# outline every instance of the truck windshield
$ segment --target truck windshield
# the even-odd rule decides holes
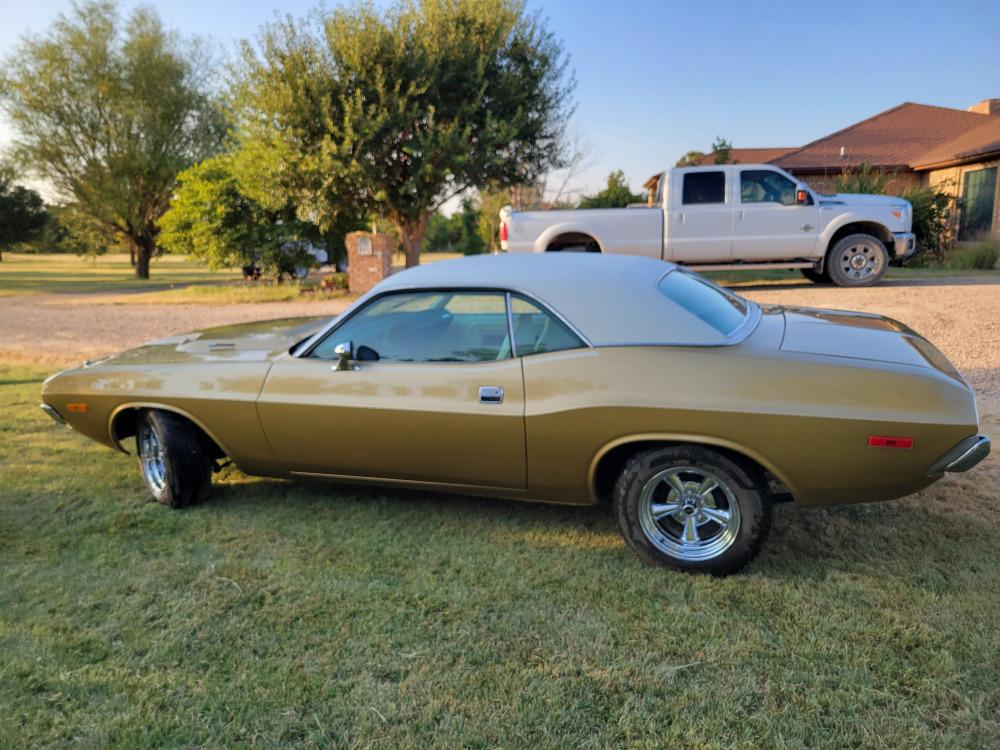
[[[729,336],[743,324],[749,312],[749,304],[746,300],[704,281],[689,273],[676,269],[663,276],[658,285],[659,291],[665,296],[725,336]]]

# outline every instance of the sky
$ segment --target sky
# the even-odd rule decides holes
[[[769,3],[567,0],[527,0],[529,10],[539,12],[567,51],[577,82],[577,107],[570,130],[591,148],[590,167],[573,182],[584,193],[598,190],[611,170],[622,169],[635,192],[646,178],[672,164],[689,149],[707,150],[717,135],[740,147],[799,146],[908,100],[964,109],[986,98],[1000,98],[1000,0],[826,2],[773,0]],[[253,37],[261,25],[281,14],[302,17],[318,4],[312,0],[152,0],[167,27],[212,38],[222,49],[232,51],[237,40]],[[22,34],[43,32],[58,14],[71,8],[68,0],[1,0],[0,57],[13,53]],[[0,147],[12,137],[8,128],[0,123]],[[126,0],[120,4],[127,10],[138,3]]]

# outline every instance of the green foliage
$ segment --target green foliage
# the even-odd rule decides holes
[[[891,176],[880,169],[874,168],[869,163],[862,163],[857,169],[845,168],[836,180],[836,189],[838,193],[873,194],[880,195],[885,194],[887,186]]]
[[[475,186],[526,183],[559,162],[572,85],[561,46],[536,15],[527,15],[520,0],[424,0],[394,4],[382,12],[366,2],[319,13],[308,22],[280,21],[264,28],[256,45],[245,44],[232,100],[237,119],[237,135],[248,153],[246,182],[254,198],[269,206],[294,204],[302,217],[326,227],[344,210],[383,212],[398,225],[409,265],[416,263],[430,216],[447,198]]]
[[[691,150],[686,153],[676,162],[675,166],[680,167],[699,166],[705,155],[704,152],[696,150]]]
[[[0,261],[3,251],[16,248],[35,239],[42,233],[48,220],[48,216],[42,199],[36,191],[14,184],[14,174],[10,169],[0,168]]]
[[[990,270],[996,268],[1000,257],[1000,243],[994,242],[979,242],[970,247],[957,249],[948,255],[946,266],[954,270]]]
[[[954,239],[953,208],[954,198],[947,193],[928,186],[907,189],[902,196],[912,204],[912,226],[917,241],[918,253],[914,258],[919,262],[941,263],[947,250],[953,245]]]
[[[730,162],[730,157],[732,146],[731,142],[718,135],[711,145],[711,152],[714,156],[714,164],[726,164]]]
[[[307,251],[313,241],[320,240],[317,226],[296,220],[292,210],[269,210],[245,195],[232,169],[233,156],[219,156],[208,159],[181,173],[177,190],[169,208],[159,220],[160,244],[170,252],[188,254],[206,263],[212,268],[236,267],[257,264],[267,273],[278,276],[300,267],[315,267],[318,261]]]
[[[623,171],[618,170],[610,173],[607,179],[607,183],[605,188],[592,196],[584,196],[580,201],[578,207],[582,209],[595,208],[616,208],[625,207],[632,203],[645,203],[646,195],[632,193],[628,186]]]
[[[510,189],[492,188],[479,191],[479,205],[480,209],[478,226],[477,230],[486,252],[494,252],[499,250],[499,242],[500,210],[504,207],[512,204],[512,195]]]
[[[448,217],[437,211],[430,217],[425,238],[425,243],[429,250],[439,252],[460,252],[466,255],[482,253],[487,246],[479,232],[479,226],[482,213],[471,198],[464,198],[460,210]]]
[[[110,244],[126,243],[137,255],[136,275],[148,278],[150,258],[156,247],[156,220],[166,208],[177,173],[219,148],[225,125],[211,93],[212,66],[202,46],[166,30],[151,8],[138,7],[123,24],[112,1],[90,0],[74,6],[69,15],[60,15],[45,36],[28,36],[6,60],[0,78],[0,99],[15,130],[14,158],[53,186],[89,225],[89,230],[104,236]]]

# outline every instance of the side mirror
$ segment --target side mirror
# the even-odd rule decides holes
[[[796,187],[796,205],[807,205],[811,204],[811,195],[807,187],[804,183],[799,183]]]
[[[339,358],[334,369],[339,370],[348,370],[352,369],[351,363],[354,358],[354,348],[352,342],[348,341],[339,343],[334,350],[334,354]]]

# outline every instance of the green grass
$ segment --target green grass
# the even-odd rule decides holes
[[[778,506],[770,545],[744,575],[721,580],[680,575],[643,566],[624,546],[607,511],[252,479],[228,471],[207,503],[178,513],[148,502],[133,461],[51,423],[37,408],[40,371],[0,368],[0,747],[505,747],[700,747],[996,747],[1000,741],[1000,617],[1000,521],[988,512],[964,513],[937,496],[919,501],[813,511]]]
[[[123,293],[161,289],[171,286],[214,283],[231,281],[240,277],[239,271],[213,271],[192,261],[185,256],[163,256],[152,260],[150,280],[136,279],[126,254],[112,254],[94,257],[83,257],[70,254],[36,254],[4,253],[0,268],[0,295],[43,293]]]

